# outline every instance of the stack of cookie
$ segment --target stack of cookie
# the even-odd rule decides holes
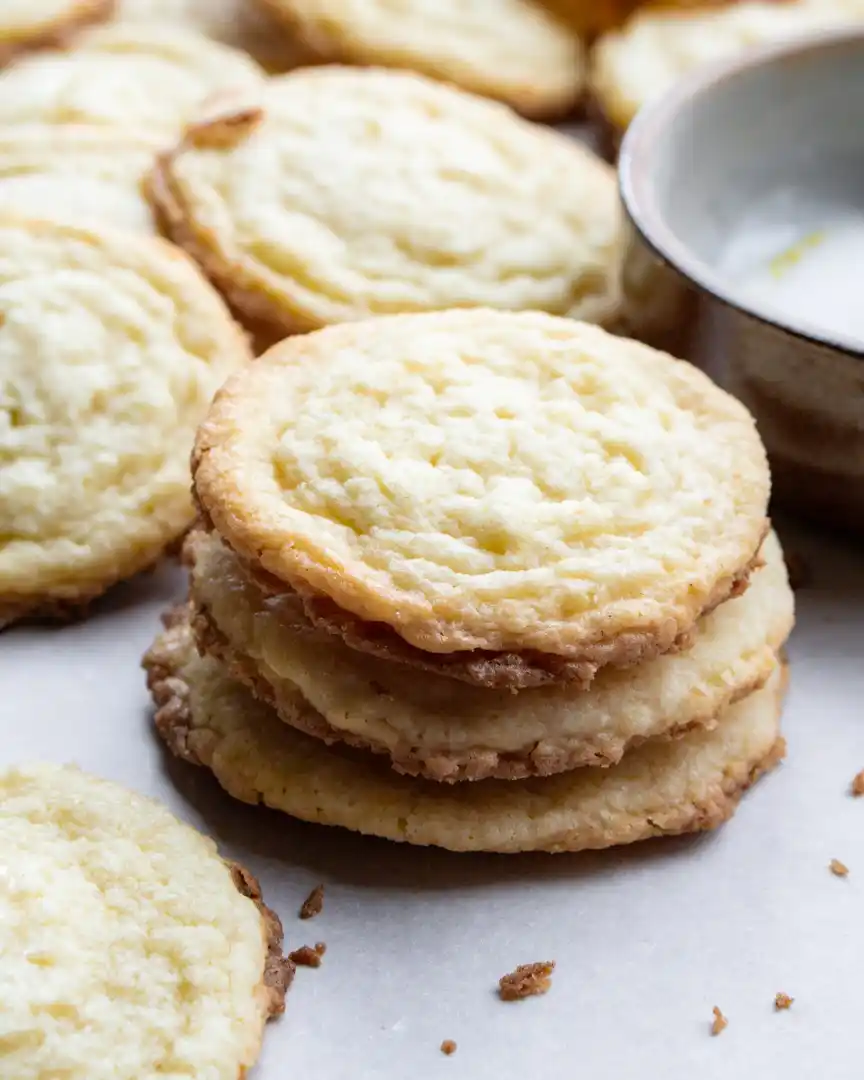
[[[794,616],[781,550],[766,521],[769,478],[764,452],[748,412],[692,367],[592,326],[538,314],[479,310],[375,319],[289,339],[228,382],[199,432],[193,466],[202,524],[190,538],[191,604],[176,612],[147,658],[160,731],[176,754],[210,767],[231,794],[305,818],[401,840],[465,850],[577,850],[712,826],[729,816],[742,790],[783,752],[778,723],[783,678],[778,658]]]

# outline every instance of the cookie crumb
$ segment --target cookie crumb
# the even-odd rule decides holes
[[[325,942],[317,942],[314,947],[314,951],[319,957],[323,957],[326,952],[327,947]]]
[[[839,877],[846,877],[849,873],[849,868],[838,859],[832,859],[829,865],[829,868],[832,874]]]
[[[864,769],[862,769],[854,778],[851,785],[851,794],[856,797],[864,795]]]
[[[457,1049],[457,1045],[455,1041],[448,1039],[442,1042],[440,1049],[443,1054],[450,1056],[455,1053]]]
[[[781,992],[776,994],[774,1002],[775,1008],[776,1011],[789,1010],[795,999],[784,993]]]
[[[711,1027],[711,1036],[717,1036],[723,1032],[728,1025],[728,1020],[718,1006],[713,1006],[713,1021]]]
[[[307,920],[317,917],[323,911],[324,897],[324,885],[317,885],[311,892],[303,903],[300,910],[299,915],[300,919]]]
[[[318,949],[307,945],[299,948],[289,954],[289,959],[299,966],[317,968],[321,966],[321,960],[323,953],[318,951]]]
[[[785,558],[790,587],[795,591],[807,588],[812,582],[813,577],[811,567],[805,558],[798,551],[786,551]]]
[[[555,961],[547,962],[537,962],[519,966],[512,972],[502,977],[499,981],[499,997],[505,1001],[513,1001],[544,994],[551,988],[551,976],[555,969]]]

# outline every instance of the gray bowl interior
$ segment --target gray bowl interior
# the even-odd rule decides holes
[[[717,70],[679,88],[636,120],[622,147],[621,176],[624,201],[639,230],[663,257],[705,289],[748,311],[748,296],[736,294],[735,272],[720,268],[729,237],[756,213],[804,228],[809,220],[849,213],[864,221],[864,34],[857,32],[781,49],[732,69]]]

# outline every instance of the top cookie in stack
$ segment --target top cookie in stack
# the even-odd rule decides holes
[[[563,678],[587,686],[604,665],[631,666],[680,645],[703,615],[740,590],[756,561],[765,535],[769,479],[765,456],[749,414],[690,366],[584,325],[541,315],[474,311],[372,320],[285,342],[224,389],[200,434],[194,466],[197,496],[214,528],[270,594],[295,596],[298,617],[359,648],[475,682],[521,688]]]

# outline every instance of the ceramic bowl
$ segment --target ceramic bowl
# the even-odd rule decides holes
[[[703,340],[710,325],[719,366],[713,372],[754,414],[771,457],[776,500],[828,523],[864,533],[864,29],[823,36],[764,51],[695,74],[638,116],[625,137],[620,158],[621,190],[631,229],[623,276],[630,301],[648,309],[655,304],[659,324],[677,318],[680,339]],[[695,336],[689,323],[695,309],[699,311]]]

